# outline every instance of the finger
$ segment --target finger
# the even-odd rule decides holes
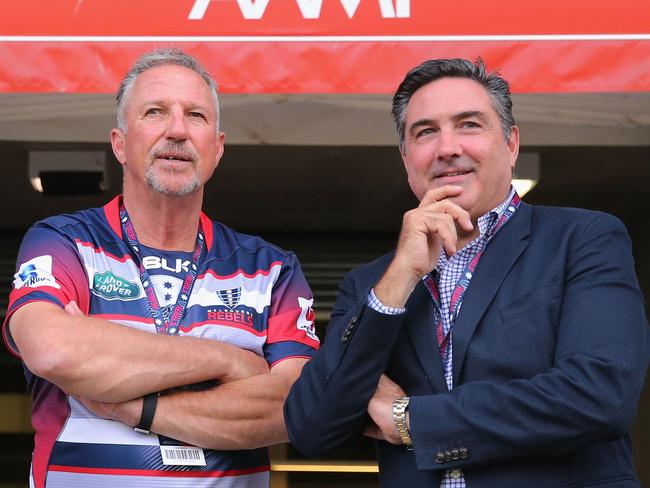
[[[368,426],[367,426],[363,433],[364,436],[374,439],[379,440],[384,440],[383,432],[379,428],[376,424],[372,424]]]
[[[424,215],[425,219],[424,224],[427,228],[427,232],[431,239],[432,238],[437,237],[440,241],[444,250],[448,256],[455,254],[458,237],[454,220],[452,216],[448,214],[432,213],[428,215]],[[431,244],[429,247],[432,248]]]
[[[429,189],[425,194],[420,203],[422,205],[427,205],[435,202],[444,200],[450,197],[457,196],[461,194],[463,190],[463,186],[453,185],[443,185],[445,186]]]
[[[399,398],[397,397],[405,396],[405,393],[401,387],[389,377],[387,375],[383,374],[380,378],[378,389],[382,389],[382,391],[389,392],[392,399]]]
[[[450,200],[443,200],[439,201],[435,201],[423,206],[421,205],[418,209],[443,213],[451,215],[454,219],[464,230],[469,231],[473,230],[474,227],[471,221],[471,217],[468,211],[463,208],[456,203]]]
[[[84,314],[78,306],[76,302],[72,300],[65,305],[64,310],[69,314],[75,316],[84,316]]]
[[[378,388],[379,387],[385,388],[392,387],[398,387],[398,385],[388,376],[385,373],[380,376]]]

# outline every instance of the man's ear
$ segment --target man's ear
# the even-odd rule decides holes
[[[224,144],[225,140],[225,133],[223,132],[218,132],[217,137],[217,145],[216,156],[214,164],[213,170],[216,169],[224,152],[225,148]]]
[[[519,150],[519,130],[517,126],[513,126],[510,131],[509,140],[508,138],[507,144],[509,151],[509,163],[512,171],[514,174],[515,164],[518,156]]]
[[[406,169],[406,145],[403,141],[401,142],[400,142],[398,147],[403,163]]]
[[[115,156],[121,165],[125,165],[126,161],[125,144],[126,134],[121,130],[117,128],[113,128],[111,132],[110,136],[113,152]]]

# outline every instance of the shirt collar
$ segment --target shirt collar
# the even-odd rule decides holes
[[[516,190],[511,185],[509,193],[503,201],[494,208],[485,214],[479,217],[478,222],[480,237],[483,237],[503,215],[508,205],[514,196]]]
[[[480,240],[485,238],[490,229],[496,224],[503,215],[510,202],[514,196],[516,190],[511,185],[509,193],[505,199],[490,211],[479,217],[478,221],[479,231],[479,236],[466,245],[464,249],[474,245]],[[435,269],[439,274],[445,268],[451,258],[447,258],[444,248],[441,250],[439,259]],[[426,274],[423,278],[426,278]]]

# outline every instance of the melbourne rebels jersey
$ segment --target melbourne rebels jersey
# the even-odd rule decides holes
[[[32,466],[32,484],[37,487],[219,487],[268,487],[269,465],[267,449],[224,451],[202,450],[201,460],[185,459],[177,442],[154,434],[144,435],[118,422],[99,418],[55,385],[33,375],[25,368],[33,403],[32,421],[35,429],[35,447]],[[206,242],[206,253],[179,326],[178,334],[226,342],[255,352],[272,365],[290,357],[311,357],[319,347],[313,321],[313,298],[294,254],[286,252],[256,237],[241,234],[200,214]],[[23,305],[33,301],[48,301],[63,307],[73,299],[86,314],[150,332],[156,331],[139,272],[121,235],[118,197],[104,207],[46,219],[34,225],[27,233],[21,246],[7,317]],[[173,308],[191,259],[191,253],[161,251],[141,246],[142,262],[152,282],[164,317]],[[9,348],[18,355],[5,322],[2,333]],[[176,464],[163,461],[164,452],[180,459]]]

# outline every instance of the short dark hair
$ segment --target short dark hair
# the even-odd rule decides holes
[[[116,95],[117,107],[117,123],[120,130],[126,132],[126,116],[125,118],[126,107],[130,92],[138,76],[148,70],[159,66],[170,65],[180,66],[191,70],[200,75],[207,84],[215,105],[217,120],[217,130],[219,126],[220,113],[216,82],[202,65],[195,58],[176,48],[161,48],[143,54],[131,67],[121,82]]]
[[[488,72],[482,59],[478,57],[475,62],[460,58],[428,60],[409,71],[395,93],[392,100],[392,114],[398,130],[400,147],[404,147],[406,114],[408,104],[413,94],[421,87],[433,81],[446,77],[467,78],[475,81],[485,88],[500,119],[505,139],[508,140],[512,127],[516,124],[512,111],[512,101],[508,82],[499,75],[498,71]]]

